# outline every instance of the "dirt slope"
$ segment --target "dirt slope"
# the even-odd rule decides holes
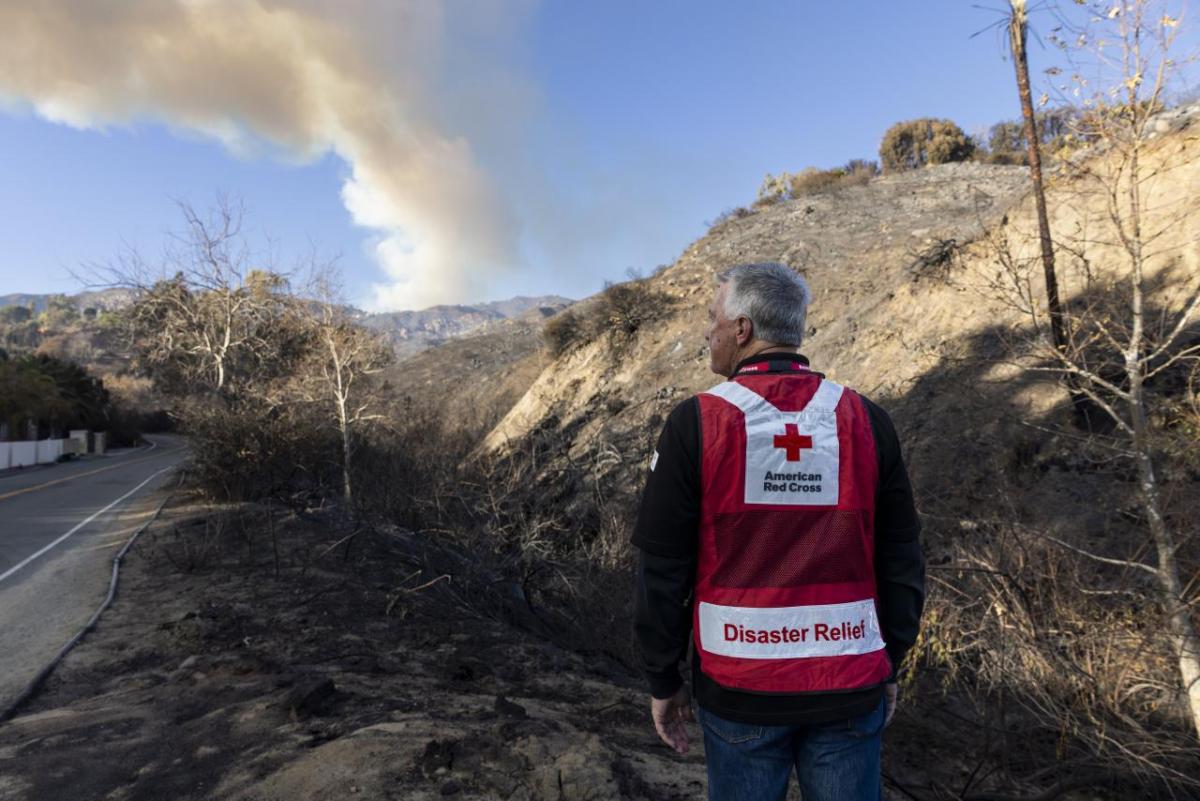
[[[544,368],[547,360],[543,351],[541,334],[546,318],[540,314],[526,314],[514,319],[489,323],[476,332],[458,337],[436,347],[405,358],[390,368],[384,376],[390,387],[390,399],[401,408],[408,405],[421,410],[436,410],[438,417],[447,430],[468,430],[478,437],[488,430],[521,398]]]
[[[621,455],[606,464],[617,482],[633,486],[665,414],[679,401],[718,382],[708,370],[703,331],[715,273],[737,262],[781,259],[806,275],[814,294],[805,351],[816,369],[884,404],[892,412],[908,450],[911,473],[931,512],[962,513],[976,493],[988,495],[990,476],[1032,445],[1027,421],[1046,421],[1060,410],[1066,396],[1050,382],[1019,378],[1001,363],[1003,341],[1025,324],[1023,316],[1004,303],[991,286],[997,268],[994,250],[980,240],[985,232],[1010,239],[1017,257],[1028,260],[1038,252],[1026,171],[1017,167],[952,164],[876,179],[868,185],[826,192],[769,207],[748,217],[727,219],[687,249],[674,265],[647,281],[649,288],[669,294],[675,303],[666,318],[641,330],[630,345],[615,350],[602,338],[551,362],[484,442],[497,453],[536,430],[555,426],[568,433],[572,457],[607,450]],[[1200,271],[1200,141],[1186,131],[1157,140],[1150,159],[1166,168],[1149,183],[1151,226],[1165,224],[1167,211],[1181,221],[1168,227],[1149,266],[1152,277],[1182,286]],[[1084,182],[1055,175],[1049,203],[1055,231],[1081,231],[1105,218],[1104,199]],[[1099,275],[1120,256],[1111,243],[1089,242],[1080,253]],[[1067,300],[1080,291],[1071,271],[1060,266]]]
[[[1019,168],[956,163],[878,179],[868,185],[819,194],[767,208],[751,216],[726,220],[687,249],[676,263],[648,283],[675,299],[669,318],[640,333],[632,346],[617,354],[601,339],[551,364],[486,440],[487,447],[498,450],[554,417],[577,428],[573,440],[578,450],[615,440],[627,458],[647,453],[662,417],[677,402],[718,382],[708,370],[702,332],[716,272],[735,263],[758,260],[781,260],[798,268],[808,279],[814,292],[805,351],[817,369],[873,397],[892,398],[941,361],[941,346],[988,318],[977,302],[959,289],[922,277],[921,258],[973,240],[1023,198],[1027,185],[1026,173]],[[602,413],[610,396],[619,396],[625,405],[616,416]]]

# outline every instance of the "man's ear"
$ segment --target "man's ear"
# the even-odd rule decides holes
[[[748,317],[737,317],[735,327],[735,335],[738,346],[743,346],[752,340],[753,336],[753,323]]]

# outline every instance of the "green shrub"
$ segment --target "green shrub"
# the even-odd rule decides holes
[[[33,315],[32,311],[29,307],[21,305],[13,305],[0,308],[0,324],[18,324],[23,323],[31,319]]]
[[[922,118],[894,124],[884,135],[880,148],[880,155],[884,171],[889,173],[919,168],[929,165],[970,160],[975,153],[975,144],[953,121],[941,119]]]

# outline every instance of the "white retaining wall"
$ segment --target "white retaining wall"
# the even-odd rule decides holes
[[[63,453],[63,440],[59,439],[53,439],[49,440],[41,440],[37,441],[37,459],[39,464],[50,463],[55,462]]]
[[[0,469],[3,469],[55,462],[64,453],[64,440],[37,440],[32,441],[0,442]]]

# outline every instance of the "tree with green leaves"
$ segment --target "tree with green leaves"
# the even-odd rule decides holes
[[[61,395],[58,384],[53,376],[40,369],[37,361],[29,358],[11,359],[0,359],[0,422],[5,423],[11,439],[24,439],[26,423],[50,423],[66,421],[73,412],[71,403]]]
[[[28,306],[20,305],[13,305],[0,308],[0,324],[18,324],[26,322],[32,318],[33,314],[31,310]]]
[[[111,407],[111,398],[101,379],[93,376],[77,364],[43,354],[38,354],[22,359],[31,368],[54,381],[58,398],[66,405],[65,413],[59,413],[58,422],[68,426],[98,430],[106,428]]]

